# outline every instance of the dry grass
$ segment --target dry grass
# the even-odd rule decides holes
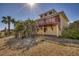
[[[8,40],[5,38],[1,39],[0,40],[0,55],[5,55],[3,56],[7,55],[11,56],[12,55],[16,56],[17,55],[21,55],[28,56],[26,55],[38,56],[36,55],[41,56],[49,56],[47,55],[51,56],[55,56],[53,55],[57,56],[61,55],[59,56],[66,55],[79,55],[79,48],[66,46],[55,44],[57,43],[50,41],[52,42],[48,41],[40,42],[39,44],[33,47],[32,47],[28,50],[22,50],[24,49],[18,50],[12,50],[5,46],[2,46],[6,43],[4,42]]]

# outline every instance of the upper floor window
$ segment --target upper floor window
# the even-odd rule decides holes
[[[47,14],[44,15],[47,16]]]
[[[40,15],[41,18],[44,16]]]
[[[51,12],[48,13],[51,14],[52,14],[52,10]]]
[[[60,20],[59,16],[56,16],[55,19],[56,22],[60,22]]]

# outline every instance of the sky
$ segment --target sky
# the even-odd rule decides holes
[[[34,19],[34,20],[39,18],[39,16],[40,14],[50,10],[53,9],[55,9],[57,12],[64,11],[66,15],[70,21],[71,22],[79,19],[79,4],[75,3],[77,4],[73,3],[75,4],[71,3],[70,4],[66,3],[38,3],[40,4],[37,3],[32,6],[28,5],[30,4],[24,3],[0,3],[0,30],[4,29],[4,28],[8,26],[4,24],[1,22],[3,16],[11,16],[11,17],[16,19],[14,20],[27,20],[29,18]],[[13,28],[13,25],[11,25],[11,28]]]

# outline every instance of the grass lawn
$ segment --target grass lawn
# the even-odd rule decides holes
[[[14,50],[7,48],[9,47],[4,46],[5,42],[9,39],[3,38],[1,38],[0,41],[0,55],[5,55],[3,56],[8,55],[14,55],[14,56],[18,55],[22,55],[27,56],[27,55],[40,56],[38,55],[47,56],[57,56],[70,55],[79,55],[79,48],[75,47],[71,47],[57,44],[55,42],[51,41],[47,40],[49,41],[45,41],[41,42],[38,44],[32,47],[28,50],[21,49],[19,50]]]

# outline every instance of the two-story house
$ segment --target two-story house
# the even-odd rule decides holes
[[[61,36],[63,29],[68,26],[68,23],[69,21],[67,17],[64,12],[65,11],[58,12],[54,9],[53,9],[51,10],[50,10],[42,14],[41,14],[39,19],[37,19],[36,26],[36,34],[41,35],[49,35],[58,36],[56,37]]]

